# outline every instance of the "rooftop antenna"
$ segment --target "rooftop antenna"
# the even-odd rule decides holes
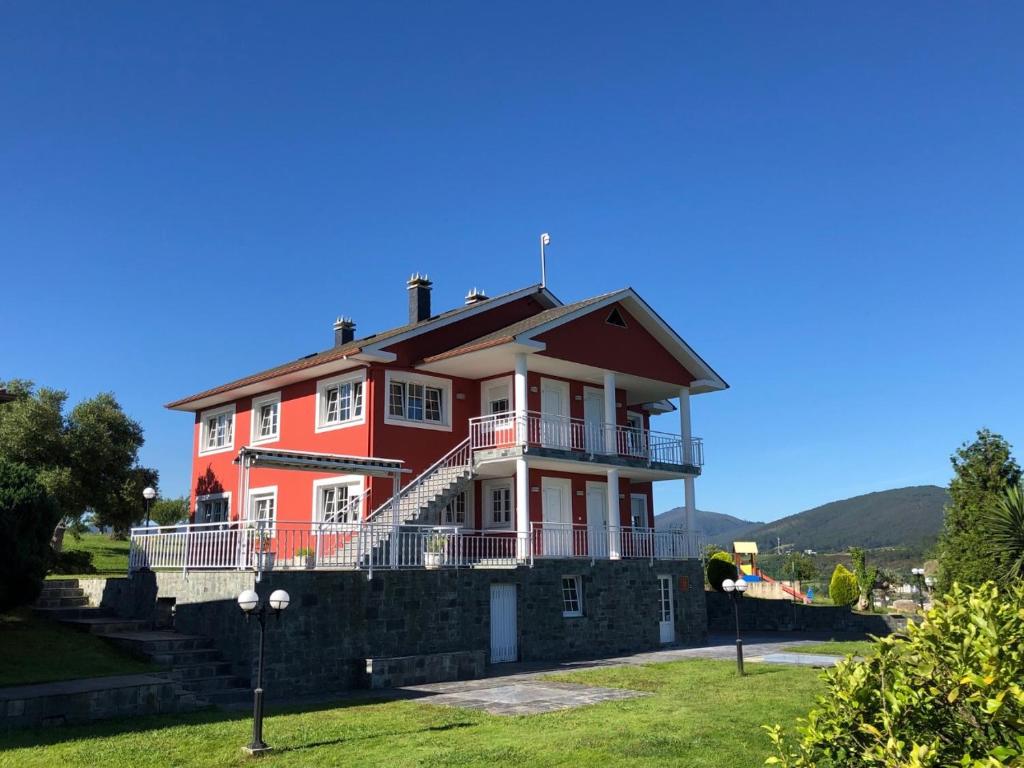
[[[546,287],[546,256],[545,247],[550,244],[551,239],[549,233],[544,233],[540,235],[541,272],[541,287]]]

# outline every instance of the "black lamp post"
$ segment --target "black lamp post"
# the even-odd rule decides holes
[[[256,616],[260,627],[258,658],[257,683],[254,693],[253,726],[252,742],[242,750],[252,756],[262,755],[272,749],[263,740],[262,734],[263,716],[263,695],[264,649],[266,618],[268,612],[279,617],[281,612],[287,608],[291,598],[285,590],[277,590],[272,592],[266,604],[261,604],[258,594],[252,590],[247,590],[238,595],[237,601],[248,622],[250,616]]]
[[[924,607],[924,568],[912,568],[912,573],[916,578],[918,585],[918,599],[921,610],[923,611]]]
[[[722,588],[730,597],[733,603],[734,607],[736,630],[737,667],[738,675],[743,676],[744,674],[742,641],[740,635],[739,610],[739,602],[747,588],[747,581],[741,577],[734,581],[730,579],[725,579],[722,583]]]

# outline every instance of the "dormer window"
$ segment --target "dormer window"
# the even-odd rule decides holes
[[[231,404],[223,407],[202,412],[200,418],[200,430],[199,455],[207,455],[232,450],[234,446],[234,425],[235,405]]]

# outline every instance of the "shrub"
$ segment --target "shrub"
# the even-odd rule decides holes
[[[49,572],[56,574],[80,574],[93,573],[97,570],[93,564],[93,553],[85,550],[65,550],[53,554],[53,563]]]
[[[831,578],[829,589],[829,594],[834,604],[840,606],[847,606],[852,605],[858,600],[859,592],[856,576],[841,564],[838,564],[835,569]]]
[[[938,600],[921,625],[910,624],[907,637],[892,636],[878,640],[876,653],[862,661],[848,659],[826,673],[827,690],[805,720],[800,721],[795,738],[784,733],[780,726],[767,727],[777,753],[766,762],[789,768],[937,768],[951,766],[986,768],[1024,765],[1024,592],[1024,585],[1017,584],[1002,591],[990,583],[972,590],[955,585],[951,593]]]
[[[711,587],[717,591],[722,591],[722,582],[726,579],[736,580],[738,576],[737,567],[729,560],[724,560],[714,555],[709,561],[707,565],[706,572],[707,580]]]
[[[0,612],[32,602],[39,594],[50,560],[50,540],[60,516],[59,511],[31,468],[0,457],[0,529],[4,532],[0,540]]]

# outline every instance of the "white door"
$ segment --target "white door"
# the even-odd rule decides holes
[[[603,390],[587,387],[584,391],[584,430],[585,450],[591,453],[604,453],[604,397]]]
[[[516,584],[491,584],[490,606],[491,663],[510,662],[516,660],[518,655],[517,638],[517,605]]]
[[[588,530],[588,554],[595,558],[606,558],[609,553],[607,525],[608,526],[607,483],[587,482],[586,489],[586,499]]]
[[[563,449],[571,449],[569,413],[569,384],[565,382],[542,378],[541,383],[541,408],[542,412],[541,439],[542,446]]]
[[[659,624],[660,642],[664,644],[675,643],[674,611],[672,589],[672,581],[670,576],[659,576],[659,604],[660,620]]]
[[[543,534],[542,538],[543,552],[544,556],[571,556],[573,552],[573,534],[571,508],[571,481],[567,479],[542,477],[542,506]]]

